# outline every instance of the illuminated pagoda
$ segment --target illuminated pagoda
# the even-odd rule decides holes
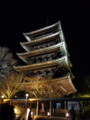
[[[41,86],[42,84],[43,91],[41,88],[40,90],[45,97],[61,97],[65,95],[68,95],[72,93],[76,92],[76,90],[72,82],[73,74],[72,76],[71,68],[71,64],[69,58],[65,40],[61,26],[61,24],[62,23],[58,22],[54,24],[40,29],[32,32],[22,34],[26,37],[27,42],[22,42],[20,43],[23,48],[24,48],[26,52],[22,53],[17,53],[18,57],[25,63],[25,65],[19,66],[15,66],[15,70],[19,72],[23,72],[26,76],[26,82],[22,83],[27,90],[28,87],[30,91],[35,91],[34,87],[37,84]],[[44,78],[44,81],[41,80],[41,78],[38,82],[35,80],[33,85],[31,85],[30,77],[42,78]],[[48,82],[48,88],[45,86]],[[45,91],[47,91],[47,95],[44,95],[45,93]],[[36,96],[39,97],[39,95]],[[50,88],[49,90],[47,89]]]

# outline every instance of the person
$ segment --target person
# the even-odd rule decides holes
[[[12,105],[6,104],[2,104],[0,107],[0,120],[15,120],[14,106]]]
[[[76,118],[76,110],[75,112],[74,107],[71,107],[70,113],[71,117],[72,120],[75,120]]]

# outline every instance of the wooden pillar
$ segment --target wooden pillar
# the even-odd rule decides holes
[[[50,101],[50,115],[52,115],[52,101]]]
[[[36,111],[36,115],[40,114],[39,113],[39,101],[37,101]]]
[[[64,101],[64,108],[67,109],[67,103],[68,102]]]

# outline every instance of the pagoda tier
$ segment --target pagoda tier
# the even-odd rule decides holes
[[[26,64],[35,64],[36,63],[48,61],[60,58],[61,57],[67,55],[67,51],[65,46],[65,42],[60,42],[62,43],[59,43],[55,45],[41,49],[37,50],[35,50],[28,52],[21,53],[17,53],[18,57],[23,60]]]
[[[54,45],[55,45],[63,41],[65,42],[63,36],[64,35],[60,33],[62,32],[58,32],[49,36],[45,36],[44,38],[37,39],[33,41],[26,42],[22,43],[20,43],[23,48],[27,51],[32,51],[33,50],[40,49]]]
[[[68,74],[63,77],[56,78],[48,80],[49,82],[49,86],[47,85],[47,81],[43,80],[43,79],[39,81],[33,81],[33,85],[34,86],[30,87],[32,84],[32,82],[30,78],[28,77],[25,78],[26,81],[29,81],[27,82],[22,83],[22,86],[27,90],[30,88],[31,91],[35,91],[34,88],[36,87],[33,87],[37,85],[38,84],[42,85],[42,87],[45,87],[47,92],[47,96],[45,97],[54,97],[55,94],[55,97],[62,97],[62,96],[71,94],[72,93],[76,92],[76,90],[72,82],[70,74]],[[51,87],[51,91],[50,88],[48,93],[48,88],[46,87]],[[58,93],[57,96],[56,95],[56,93]],[[45,92],[43,91],[42,91],[43,93]]]
[[[40,49],[54,45],[59,43],[63,41],[65,42],[62,31],[58,31],[60,32],[57,32],[48,36],[45,36],[41,38],[37,39],[33,40],[35,41],[24,42],[22,43],[23,42],[20,43],[23,48],[27,51],[36,50],[36,49]]]
[[[16,71],[23,72],[27,75],[30,76],[39,76],[37,75],[42,76],[50,76],[55,77],[56,74],[56,77],[61,76],[63,76],[69,72],[72,76],[72,74],[70,70],[70,64],[68,60],[67,56],[64,56],[64,57],[54,60],[53,60],[46,62],[34,64],[21,66],[14,67]]]
[[[58,22],[54,24],[44,28],[37,30],[32,32],[24,33],[23,34],[26,38],[29,42],[30,41],[40,38],[47,36],[48,36],[55,33],[59,31],[61,31],[61,26],[60,22]]]
[[[20,66],[14,67],[17,71],[24,71],[29,70],[40,69],[41,67],[41,69],[45,67],[58,66],[64,66],[62,65],[67,66],[69,66],[69,62],[68,61],[67,56],[65,56],[63,57],[58,59],[45,62],[35,64],[27,65]]]

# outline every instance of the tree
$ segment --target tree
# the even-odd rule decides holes
[[[0,85],[0,94],[4,96],[4,97],[10,99],[8,98],[12,98],[19,90],[20,92],[20,89],[22,85],[21,83],[23,82],[24,76],[23,74],[13,73],[8,76],[3,80],[1,80]]]
[[[8,75],[10,75],[8,74],[14,71],[13,66],[14,65],[17,63],[17,60],[15,60],[13,54],[11,53],[9,48],[5,47],[0,47],[0,78],[4,78]]]

